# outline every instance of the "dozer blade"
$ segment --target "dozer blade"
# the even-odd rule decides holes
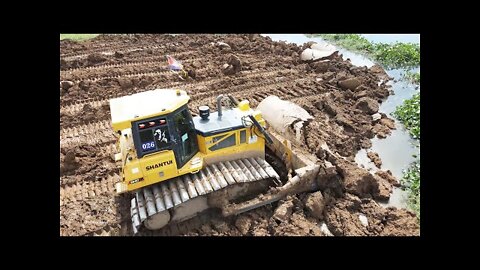
[[[252,189],[259,193],[267,190],[270,185],[267,180],[274,180],[279,181],[280,177],[268,162],[257,157],[215,163],[207,166],[195,174],[188,174],[138,190],[131,202],[131,218],[134,235],[143,226],[151,230],[157,230],[169,224],[184,221],[211,207],[217,207],[221,208],[230,201],[246,195],[252,195]]]

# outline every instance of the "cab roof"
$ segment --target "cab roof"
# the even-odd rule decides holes
[[[112,126],[115,131],[131,128],[131,122],[169,113],[174,111],[185,104],[189,101],[189,97],[185,91],[176,89],[156,89],[131,95],[110,99],[110,106]]]

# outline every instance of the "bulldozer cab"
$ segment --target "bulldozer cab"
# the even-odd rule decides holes
[[[198,151],[198,145],[196,137],[195,129],[192,117],[186,104],[171,113],[157,117],[150,118],[132,122],[132,134],[138,159],[144,157],[142,156],[153,154],[160,151],[173,150],[178,169],[184,166]]]

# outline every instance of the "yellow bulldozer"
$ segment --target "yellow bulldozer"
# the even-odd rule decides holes
[[[219,208],[224,216],[235,215],[274,202],[289,194],[317,189],[316,179],[322,167],[324,172],[331,165],[321,163],[313,156],[292,145],[301,137],[302,125],[311,119],[308,113],[294,104],[281,100],[274,96],[268,97],[260,103],[256,110],[250,108],[248,100],[238,101],[230,95],[221,95],[217,97],[217,111],[211,112],[209,106],[199,106],[197,116],[192,117],[188,105],[190,98],[185,91],[178,89],[156,89],[110,100],[112,126],[118,137],[116,160],[122,163],[122,180],[115,185],[118,194],[123,193],[132,194],[130,212],[134,234],[143,228],[157,230],[169,224],[178,223],[193,217],[209,208]],[[267,146],[290,172],[289,176],[280,178],[279,173],[265,159],[265,150]]]

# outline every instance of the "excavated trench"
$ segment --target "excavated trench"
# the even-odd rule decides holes
[[[391,119],[383,112],[380,119],[373,120],[372,115],[390,93],[387,75],[380,66],[357,67],[340,55],[334,55],[328,61],[304,63],[298,55],[311,44],[298,45],[272,41],[269,37],[251,34],[245,35],[101,35],[84,43],[61,40],[60,104],[60,235],[131,235],[128,196],[116,196],[112,184],[119,179],[120,164],[115,164],[111,156],[115,153],[115,137],[109,126],[110,115],[107,99],[157,88],[178,87],[186,90],[191,97],[190,108],[196,114],[200,105],[207,105],[215,109],[215,97],[220,94],[229,94],[240,100],[248,99],[252,107],[271,94],[298,104],[314,117],[305,130],[301,147],[322,161],[329,160],[335,169],[321,178],[320,192],[290,196],[280,201],[233,217],[223,218],[214,210],[178,225],[156,231],[141,232],[145,235],[331,235],[419,235],[419,226],[414,214],[407,210],[380,206],[375,199],[387,199],[397,180],[390,173],[381,171],[372,174],[354,163],[357,151],[371,147],[371,138],[390,134],[392,129]],[[186,80],[171,72],[165,71],[167,54],[183,62],[189,75]],[[286,178],[285,167],[267,151],[266,157],[280,175]],[[344,157],[340,159],[326,153],[320,146],[323,142],[337,155]]]

